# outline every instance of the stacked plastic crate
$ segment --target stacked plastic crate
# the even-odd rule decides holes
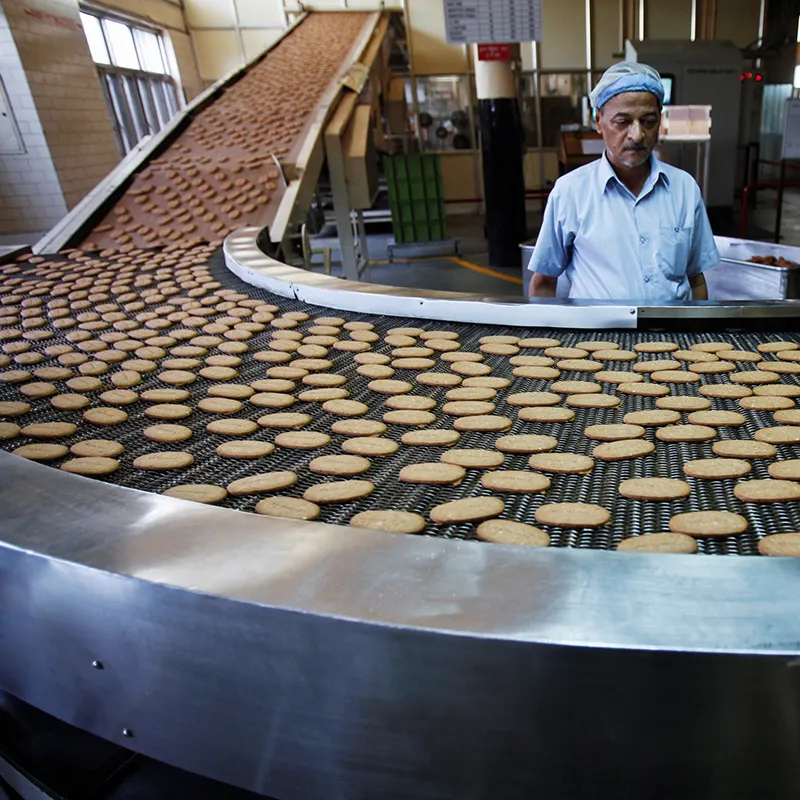
[[[387,180],[395,241],[399,244],[440,241],[447,239],[447,233],[442,180],[439,158],[436,154],[414,154],[384,157],[384,167]]]

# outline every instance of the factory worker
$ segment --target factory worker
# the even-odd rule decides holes
[[[664,90],[658,72],[647,65],[624,61],[608,69],[590,95],[597,128],[606,146],[602,157],[559,178],[549,197],[529,269],[533,273],[528,292],[535,297],[554,297],[558,277],[565,273],[570,285],[570,299],[637,300],[646,304],[708,299],[703,271],[720,261],[699,187],[688,173],[658,161],[652,152],[657,143]]]

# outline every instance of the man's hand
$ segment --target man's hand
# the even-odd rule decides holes
[[[692,300],[699,301],[708,300],[708,294],[707,285],[703,274],[701,273],[688,279],[692,290]]]
[[[556,294],[557,283],[557,279],[540,273],[534,273],[531,279],[529,287],[529,297],[554,298]]]

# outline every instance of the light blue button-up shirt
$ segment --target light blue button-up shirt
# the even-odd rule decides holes
[[[604,153],[602,157],[559,178],[548,199],[543,222],[528,269],[552,277],[566,276],[570,283],[569,298],[641,300],[651,304],[674,300],[691,300],[689,279],[719,262],[719,256],[698,185],[687,172],[662,163],[651,155],[651,171],[639,196],[635,197],[618,178]]]

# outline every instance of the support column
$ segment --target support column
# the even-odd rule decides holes
[[[476,48],[474,59],[483,167],[486,232],[489,248],[489,262],[492,267],[521,268],[520,243],[527,240],[523,157],[524,153],[524,140],[517,94],[517,83],[510,61],[479,61]]]

